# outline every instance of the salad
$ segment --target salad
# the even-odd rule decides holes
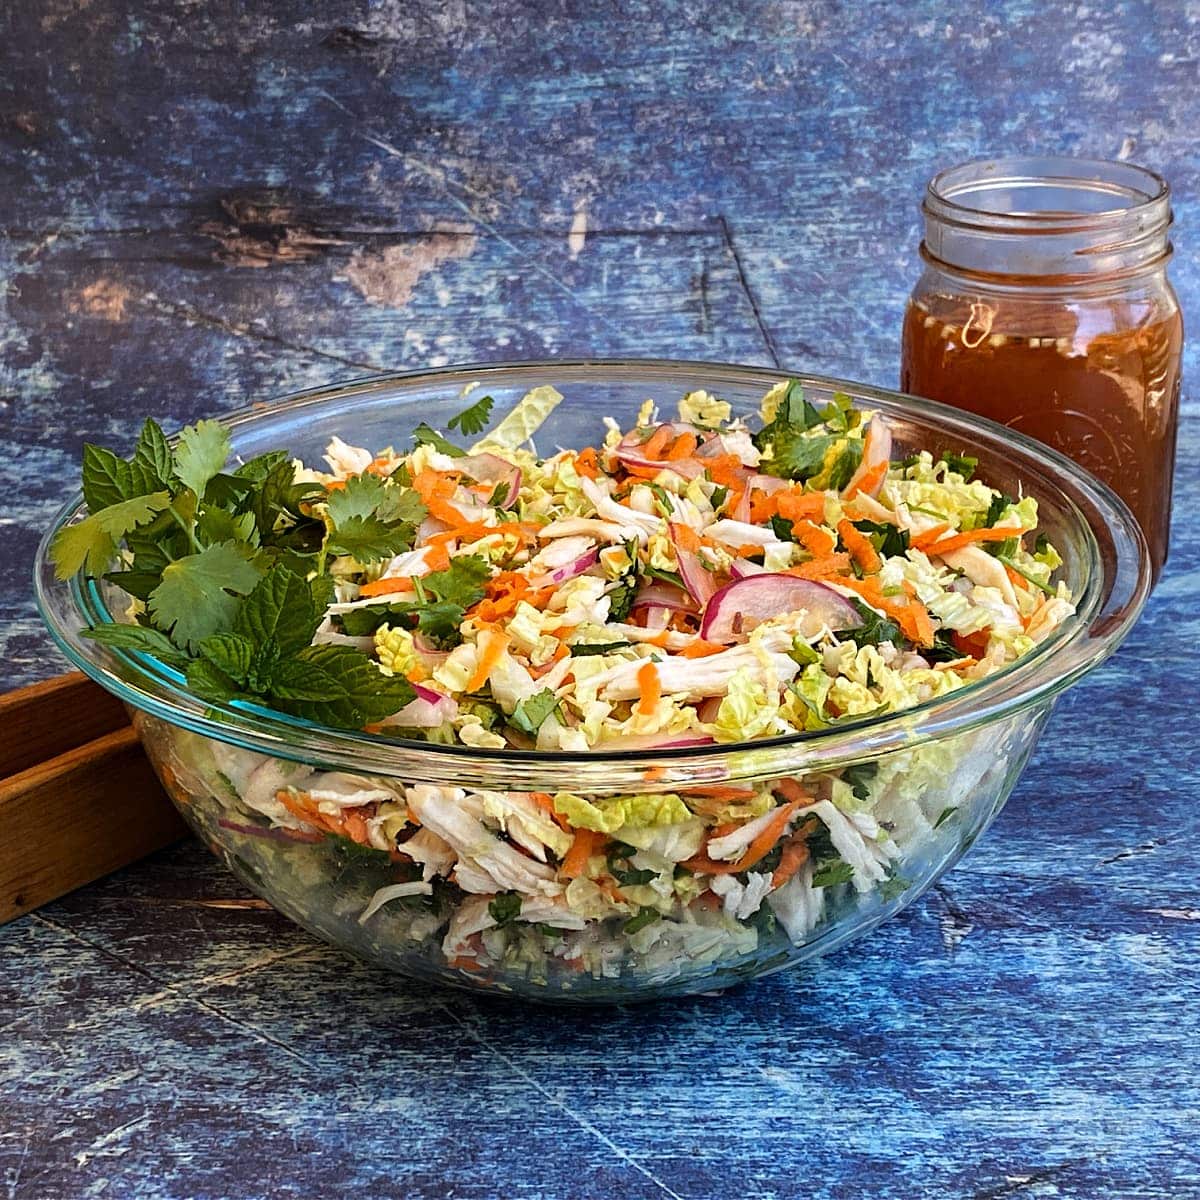
[[[148,420],[131,459],[89,444],[82,465],[88,517],[61,530],[51,549],[60,576],[102,577],[125,611],[87,634],[115,648],[151,655],[206,700],[255,704],[328,726],[483,750],[595,752],[731,744],[814,732],[911,708],[984,678],[1029,653],[1075,610],[1031,497],[1009,496],[975,477],[976,462],[964,453],[922,451],[897,459],[885,420],[838,395],[818,409],[794,380],[771,388],[752,422],[708,392],[690,392],[668,416],[647,400],[633,428],[610,427],[602,445],[538,450],[534,435],[563,397],[551,386],[536,387],[497,422],[491,397],[476,398],[441,431],[420,424],[403,447],[363,448],[334,437],[321,466],[299,463],[284,448],[231,466],[227,430],[214,421],[185,429],[174,445]],[[512,968],[545,978],[550,967],[611,977],[752,955],[763,937],[803,942],[837,904],[904,888],[904,861],[931,851],[936,832],[980,782],[970,749],[923,748],[835,772],[763,782],[617,795],[481,791],[324,771],[177,731],[177,763],[197,823],[260,838],[260,853],[325,853],[297,877],[299,889],[344,881],[346,855],[365,865],[353,897],[365,935],[433,945],[450,967],[473,973]]]

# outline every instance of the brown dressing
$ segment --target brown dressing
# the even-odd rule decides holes
[[[1113,488],[1129,505],[1145,533],[1156,580],[1167,557],[1183,325],[1177,308],[1125,297],[1082,303],[1034,298],[990,301],[933,293],[911,300],[903,328],[901,389],[983,415],[1044,442],[1075,460]]]

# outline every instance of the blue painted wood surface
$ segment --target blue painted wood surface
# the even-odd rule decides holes
[[[1173,272],[1188,317],[1199,311],[1200,10],[1188,3],[749,3],[728,7],[670,0],[651,6],[285,1],[260,6],[49,0],[5,5],[0,17],[0,441],[0,685],[16,686],[62,669],[33,614],[28,575],[37,537],[72,484],[83,439],[129,442],[146,413],[171,424],[376,368],[553,354],[661,355],[780,363],[892,385],[900,314],[916,268],[916,197],[934,168],[983,153],[1040,149],[1130,157],[1164,170],[1175,187],[1180,253]],[[922,902],[868,939],[809,968],[720,996],[619,1011],[547,1012],[430,990],[349,962],[252,900],[197,846],[186,843],[0,930],[0,1194],[14,1200],[72,1197],[812,1197],[1200,1197],[1200,889],[1197,877],[1198,407],[1185,401],[1171,564],[1142,621],[1121,654],[1064,700],[1009,808],[970,857]]]

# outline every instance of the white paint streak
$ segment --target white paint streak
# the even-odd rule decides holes
[[[574,216],[567,239],[569,255],[572,261],[576,260],[584,249],[588,227],[588,198],[584,197],[576,201],[574,208]]]
[[[1149,913],[1171,919],[1190,921],[1200,921],[1200,909],[1192,908],[1181,909],[1169,908],[1153,908],[1145,910]]]
[[[151,1114],[147,1112],[140,1117],[115,1128],[93,1140],[88,1149],[77,1153],[74,1158],[77,1166],[84,1167],[93,1157],[121,1157],[130,1149],[125,1143],[130,1135],[146,1127],[150,1122]]]

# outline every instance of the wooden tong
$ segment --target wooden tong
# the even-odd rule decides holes
[[[121,702],[80,673],[73,673],[0,696],[0,925],[175,841],[186,834],[186,827],[160,786]]]

